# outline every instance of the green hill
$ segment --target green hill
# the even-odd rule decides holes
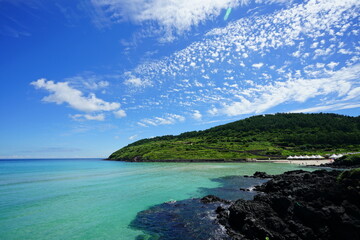
[[[360,150],[360,117],[352,117],[335,114],[323,114],[281,113],[272,115],[262,115],[256,116],[215,127],[202,131],[197,131],[187,132],[176,136],[170,135],[148,139],[143,139],[135,142],[113,153],[109,156],[109,160],[141,161],[164,160],[192,160],[207,159],[230,160],[251,158],[264,159],[285,157],[289,155],[322,154],[336,153]]]

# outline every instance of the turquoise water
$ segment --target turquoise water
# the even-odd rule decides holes
[[[219,183],[210,179],[233,175],[250,175],[257,171],[265,171],[271,174],[281,173],[285,171],[299,169],[297,166],[288,164],[256,163],[132,163],[105,161],[97,159],[52,159],[50,160],[0,160],[0,238],[4,240],[11,239],[34,239],[38,240],[47,239],[115,239],[120,240],[135,239],[142,231],[130,228],[129,225],[138,212],[145,210],[154,205],[163,203],[167,201],[203,197],[204,193],[199,189],[219,187]]]

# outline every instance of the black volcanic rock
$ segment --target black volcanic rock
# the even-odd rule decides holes
[[[285,174],[273,176],[273,179],[260,186],[256,187],[257,191],[264,192],[255,196],[254,200],[248,201],[239,199],[227,208],[220,207],[216,211],[219,223],[225,226],[229,235],[234,239],[255,239],[263,240],[267,238],[273,240],[298,239],[308,240],[317,239],[332,240],[339,239],[356,240],[360,239],[360,171],[353,173],[320,170],[313,172],[308,172],[300,170],[283,173]],[[267,175],[262,174],[255,174],[262,177]]]
[[[254,173],[253,176],[253,177],[260,178],[272,178],[273,176],[268,174],[264,172],[258,172],[258,171]]]
[[[204,197],[200,200],[203,203],[207,204],[210,203],[219,202],[229,204],[230,202],[230,201],[223,199],[220,198],[216,196],[212,195],[208,195]]]

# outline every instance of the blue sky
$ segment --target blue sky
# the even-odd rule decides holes
[[[360,2],[356,0],[320,0],[314,1],[260,0],[80,0],[0,0],[0,77],[1,81],[0,158],[77,157],[106,157],[115,150],[139,139],[194,130],[200,130],[254,115],[281,112],[331,112],[355,116],[360,115],[360,35],[359,18]],[[231,12],[226,20],[225,14],[231,6]]]

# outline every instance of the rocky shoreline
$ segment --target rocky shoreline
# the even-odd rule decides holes
[[[217,221],[226,228],[227,233],[232,239],[255,240],[283,240],[287,239],[306,240],[314,239],[325,240],[345,239],[350,240],[360,239],[360,170],[354,170],[345,172],[320,170],[309,172],[301,170],[292,171],[279,175],[272,176],[265,173],[257,173],[252,177],[267,178],[272,179],[254,189],[260,193],[252,200],[248,201],[240,199],[228,205],[223,204],[216,209]],[[207,196],[202,199],[202,203],[218,202],[227,203],[227,201],[213,196]]]
[[[320,164],[322,165],[316,167],[327,167],[337,169],[349,169],[360,168],[360,164],[357,163],[353,164],[345,164],[342,162],[338,162],[336,161],[332,163]]]

